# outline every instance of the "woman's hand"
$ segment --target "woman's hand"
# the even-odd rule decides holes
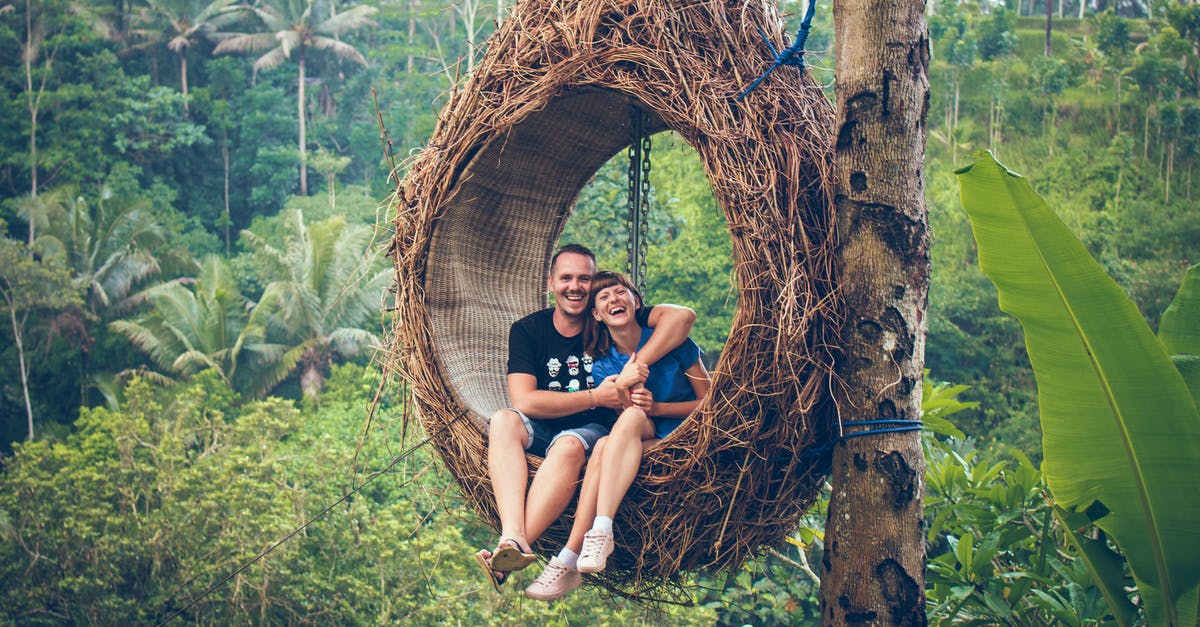
[[[637,361],[637,356],[636,352],[631,355],[629,360],[625,365],[617,377],[617,386],[625,390],[630,390],[643,384],[648,377],[650,367]]]
[[[630,401],[632,405],[641,409],[649,416],[653,416],[655,404],[652,393],[641,384],[629,392]]]

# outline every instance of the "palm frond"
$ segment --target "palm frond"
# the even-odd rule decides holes
[[[331,51],[340,58],[350,60],[363,65],[368,64],[365,58],[359,51],[349,44],[332,38],[320,36],[315,36],[310,40],[310,44],[313,48],[318,49]]]
[[[339,328],[332,332],[329,337],[330,342],[335,352],[343,357],[357,357],[363,350],[382,346],[378,336],[366,330],[354,328]]]
[[[214,49],[214,54],[255,52],[275,47],[275,39],[273,33],[240,33],[230,35],[220,41]]]
[[[375,26],[376,22],[369,18],[379,11],[375,7],[363,4],[356,6],[329,18],[314,26],[315,32],[331,35],[339,35],[365,27]]]
[[[172,363],[171,370],[183,374],[192,374],[210,368],[215,369],[225,379],[225,369],[223,365],[214,360],[208,355],[200,351],[194,350],[190,350],[182,353]]]

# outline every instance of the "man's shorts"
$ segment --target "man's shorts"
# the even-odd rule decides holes
[[[567,429],[561,429],[555,425],[555,421],[532,420],[520,411],[513,408],[506,408],[520,416],[529,436],[527,443],[526,452],[537,456],[544,457],[549,449],[560,439],[564,437],[574,437],[582,443],[585,451],[590,451],[599,439],[609,434],[609,428],[599,423],[591,423]]]

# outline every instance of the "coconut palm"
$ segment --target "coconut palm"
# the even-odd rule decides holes
[[[306,226],[301,212],[293,213],[295,234],[280,251],[253,233],[243,230],[243,235],[266,266],[265,276],[273,277],[250,316],[249,326],[258,334],[255,340],[271,346],[283,345],[288,348],[262,373],[264,384],[274,385],[298,370],[300,386],[307,397],[316,397],[334,360],[354,357],[379,342],[377,335],[367,329],[380,311],[383,293],[391,278],[391,271],[381,268],[379,252],[374,249],[372,229],[362,225],[349,225],[340,216]]]
[[[357,49],[337,38],[341,35],[375,23],[368,17],[377,11],[373,6],[359,5],[340,13],[336,11],[335,4],[328,0],[268,0],[247,9],[261,21],[262,32],[223,35],[213,54],[269,50],[253,62],[255,72],[276,67],[295,54],[298,66],[298,103],[300,170],[300,195],[307,195],[306,148],[306,55],[309,50],[327,50],[339,57],[365,65],[367,60]]]
[[[152,361],[163,370],[176,376],[187,376],[212,367],[227,381],[234,382],[247,324],[247,300],[239,291],[227,263],[219,257],[209,256],[202,262],[199,276],[193,279],[171,281],[153,286],[137,295],[136,300],[150,305],[147,311],[133,319],[112,321],[110,328],[124,335],[138,347],[148,353]]]
[[[92,314],[101,315],[127,297],[138,283],[159,272],[159,260],[156,254],[165,244],[165,231],[154,217],[152,207],[147,199],[114,192],[105,185],[96,201],[91,202],[67,189],[57,189],[39,198],[39,220],[42,224],[42,234],[35,239],[34,250],[45,256],[61,256],[73,274],[76,284],[85,291],[87,304]]]
[[[167,46],[180,60],[181,90],[184,97],[185,115],[188,110],[188,50],[203,38],[213,39],[222,27],[230,24],[237,19],[237,14],[230,9],[236,0],[146,0],[146,5],[135,17],[135,33],[148,41],[146,45],[155,45],[165,41]]]

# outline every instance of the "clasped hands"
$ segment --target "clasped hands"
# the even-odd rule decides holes
[[[636,352],[631,355],[629,360],[617,376],[615,383],[624,408],[635,406],[643,410],[648,415],[652,415],[654,400],[650,391],[643,386],[649,375],[649,367],[637,360]]]
[[[637,356],[635,352],[619,374],[609,376],[602,381],[600,386],[595,389],[596,398],[599,405],[619,410],[634,406],[639,407],[650,416],[654,405],[653,395],[643,386],[649,374],[649,367],[637,361]]]

